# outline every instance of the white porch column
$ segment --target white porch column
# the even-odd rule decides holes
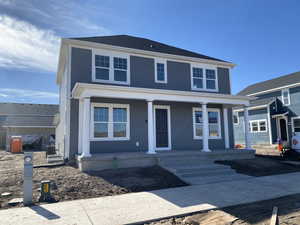
[[[245,105],[244,110],[244,120],[245,136],[245,148],[247,149],[251,149],[251,143],[249,133],[249,120],[248,113],[248,109]]]
[[[229,133],[228,118],[228,109],[225,107],[223,107],[223,112],[224,128],[225,144],[225,148],[228,149],[230,148],[229,137]]]
[[[82,143],[81,141],[82,149],[82,153],[80,157],[89,157],[91,156],[90,151],[90,112],[91,105],[90,102],[90,98],[84,98],[83,101],[82,120],[83,118],[82,129]]]
[[[208,118],[207,103],[202,103],[202,111],[203,127],[203,140],[202,138],[203,143],[203,147],[202,151],[205,152],[210,152],[211,150],[209,148],[209,123]]]
[[[147,100],[148,114],[148,152],[146,153],[151,154],[155,154],[154,141],[154,137],[153,122],[154,124],[153,117],[153,101],[151,100]]]

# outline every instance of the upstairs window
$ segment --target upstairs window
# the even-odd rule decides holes
[[[199,67],[193,66],[192,67],[192,76],[191,80],[192,84],[192,90],[201,90],[212,91],[216,91],[218,90],[217,79],[217,73],[215,69],[207,69]]]
[[[167,83],[167,70],[166,61],[161,60],[157,60],[156,58],[155,63],[155,82],[158,83]]]
[[[283,90],[282,91],[282,99],[283,105],[290,105],[290,96],[289,89],[285,89]]]
[[[105,55],[98,54],[94,54],[94,62],[93,77],[93,81],[96,82],[110,83],[125,84],[129,84],[128,57],[118,56],[110,56],[109,54]]]

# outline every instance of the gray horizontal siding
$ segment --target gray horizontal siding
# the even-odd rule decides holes
[[[245,137],[244,126],[245,128],[244,117],[243,112],[239,112],[239,124],[235,124],[234,127],[234,133],[235,143],[238,144],[244,144],[245,142]],[[249,134],[251,141],[252,144],[268,144],[270,143],[269,134],[269,128],[267,128],[267,132],[262,132],[252,133],[250,132]],[[249,121],[254,120],[258,120],[265,119],[268,125],[268,115],[266,107],[265,109],[251,110],[249,110]]]
[[[130,86],[137,87],[159,89],[177,90],[184,91],[191,91],[191,67],[189,63],[179,62],[168,60],[167,63],[167,72],[168,82],[165,84],[159,83],[155,83],[154,58],[143,57],[135,56],[130,56],[130,78],[131,82]],[[77,82],[92,83],[92,51],[88,49],[72,48],[71,77],[71,90]],[[230,94],[231,92],[229,73],[229,70],[226,68],[218,68],[217,71],[218,75],[218,79],[219,93]]]

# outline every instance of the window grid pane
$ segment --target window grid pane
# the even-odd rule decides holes
[[[94,124],[94,137],[103,138],[108,137],[108,123],[98,123],[98,122]]]
[[[127,70],[127,59],[125,58],[114,57],[114,68],[117,69]]]
[[[104,122],[108,122],[108,108],[106,107],[95,107],[94,110],[94,121],[101,122],[99,121]]]
[[[200,68],[193,67],[193,77],[196,78],[203,78],[203,70],[204,69]]]
[[[126,137],[126,125],[128,124],[124,123],[114,123],[113,126],[113,137]]]
[[[124,108],[114,108],[113,111],[113,122],[127,122],[127,110]]]
[[[157,80],[162,81],[166,80],[165,79],[165,67],[164,67],[165,65],[161,63],[157,63]]]
[[[212,137],[218,137],[220,136],[219,123],[219,112],[212,111],[208,111],[209,127],[209,136]],[[195,130],[194,130],[196,138],[197,137],[202,137],[203,133],[203,126],[202,115],[202,111],[194,111],[194,122]]]
[[[95,65],[98,67],[104,67],[109,68],[109,56],[95,55]]]
[[[195,78],[193,78],[193,87],[195,88],[202,89],[203,87],[203,79]]]

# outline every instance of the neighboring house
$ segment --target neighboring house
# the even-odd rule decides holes
[[[253,144],[261,144],[268,145],[277,143],[279,139],[288,143],[289,143],[294,132],[300,132],[300,72],[294,73],[251,85],[237,94],[240,95],[257,97],[257,100],[252,100],[250,106],[248,107],[249,115],[249,128],[251,140]],[[244,128],[245,124],[243,118],[244,108],[234,108],[234,123],[235,143],[244,143]]]
[[[205,151],[230,149],[234,147],[232,117],[232,107],[239,105],[248,105],[251,97],[237,96],[231,95],[230,69],[235,65],[231,63],[147,39],[124,35],[111,36],[62,39],[57,77],[57,83],[60,88],[60,122],[57,127],[57,145],[60,153],[64,158],[72,160],[80,154],[79,160],[100,158],[102,153],[122,153],[137,152],[150,153],[173,151]]]
[[[0,103],[0,148],[4,149],[9,150],[10,146],[10,136],[22,136],[24,139],[42,137],[44,142],[48,140],[50,135],[55,135],[55,126],[53,122],[55,114],[59,113],[58,112],[58,105],[38,104],[11,103]]]

